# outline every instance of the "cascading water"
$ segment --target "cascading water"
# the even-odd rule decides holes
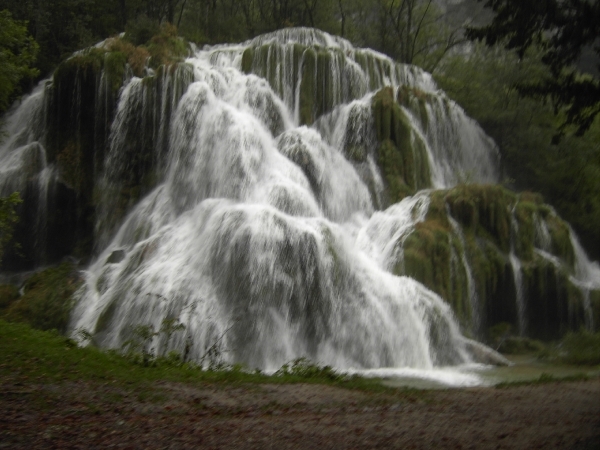
[[[509,260],[512,268],[515,287],[515,299],[517,310],[519,330],[519,335],[524,336],[526,332],[526,320],[525,297],[522,271],[521,268],[521,263],[518,257],[517,257],[515,248],[516,244],[515,241],[519,231],[518,223],[515,217],[515,212],[517,205],[516,203],[511,210],[511,238]]]
[[[446,210],[447,216],[454,233],[459,237],[463,250],[461,253],[461,262],[465,271],[467,282],[467,288],[469,303],[471,310],[472,324],[472,328],[476,335],[480,330],[480,307],[475,284],[472,272],[471,267],[468,261],[465,248],[467,248],[466,241],[463,233],[458,223],[451,215],[449,208],[447,206]]]
[[[156,336],[152,345],[160,355],[174,349],[198,361],[217,340],[223,343],[223,360],[273,370],[291,359],[304,356],[341,369],[411,368],[424,370],[469,362],[466,346],[447,303],[413,279],[391,275],[402,262],[403,241],[427,215],[431,192],[423,191],[383,210],[386,202],[372,108],[375,92],[389,85],[397,98],[406,85],[420,98],[401,107],[411,129],[411,142],[422,142],[430,167],[429,187],[444,188],[461,181],[497,182],[497,150],[479,127],[437,89],[430,75],[316,30],[292,29],[269,34],[239,45],[223,45],[197,51],[183,63],[139,79],[127,73],[113,112],[108,113],[108,78],[103,74],[97,87],[102,103],[95,108],[98,122],[110,117],[113,122],[97,127],[96,156],[100,161],[94,168],[96,257],[85,273],[86,281],[72,316],[71,329],[86,328],[101,346],[120,348],[130,337],[136,325],[149,325],[158,331],[164,319],[177,319],[186,329],[170,337]],[[35,154],[41,163],[29,166],[49,196],[51,180],[65,175],[45,153],[45,87],[41,87],[7,119],[9,137],[0,152],[3,168],[14,168],[2,175],[3,194],[20,189],[26,155]]]
[[[596,262],[590,261],[581,245],[575,235],[574,231],[570,228],[570,235],[571,243],[575,252],[575,274],[569,278],[573,283],[580,288],[583,296],[583,305],[585,313],[585,323],[588,330],[593,332],[595,328],[594,319],[590,298],[590,290],[600,290],[600,265]]]
[[[374,200],[384,187],[376,166],[375,144],[368,134],[372,93],[367,89],[421,77],[420,87],[432,87],[427,74],[396,64],[380,55],[352,49],[347,42],[336,39],[337,45],[320,48],[318,39],[334,39],[314,31],[298,30],[262,37],[243,46],[219,47],[198,52],[186,62],[193,67],[194,79],[179,102],[172,120],[164,181],[133,209],[111,242],[87,271],[87,282],[73,316],[72,327],[90,329],[103,346],[120,347],[136,324],[148,324],[157,329],[164,318],[178,318],[187,328],[168,342],[156,342],[159,350],[182,349],[186,341],[192,341],[190,356],[197,360],[218,337],[224,334],[225,359],[271,370],[296,357],[305,356],[342,368],[411,367],[425,369],[469,361],[450,309],[441,299],[411,279],[390,275],[384,261],[401,233],[418,219],[412,218],[411,207],[400,204],[375,214]],[[137,109],[126,106],[137,101],[140,81],[134,78],[123,88],[113,129],[104,178],[115,177],[114,170],[126,170],[126,162],[114,162],[123,155],[114,152],[126,138],[128,115]],[[312,106],[316,121],[312,128],[300,125],[305,77],[320,81],[324,70],[332,80],[326,100]],[[266,79],[240,72],[240,64],[250,48],[256,56],[250,67]],[[313,74],[301,65],[313,52],[334,57],[317,57]],[[406,200],[426,212],[426,195]],[[358,161],[347,157],[348,147],[366,153]],[[293,54],[304,45],[295,73]],[[387,220],[387,234],[382,231]]]

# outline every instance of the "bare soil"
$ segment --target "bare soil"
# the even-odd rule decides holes
[[[263,385],[157,383],[143,387],[131,387],[109,383],[71,382],[48,385],[29,380],[17,382],[13,379],[0,380],[0,448],[15,449],[205,449],[364,448],[536,449],[600,449],[600,379],[498,388],[480,388],[427,391],[388,390],[374,393],[313,384]]]

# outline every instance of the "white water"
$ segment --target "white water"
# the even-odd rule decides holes
[[[575,252],[575,275],[571,277],[571,281],[580,288],[583,296],[583,304],[585,315],[585,320],[586,328],[591,331],[595,330],[594,320],[590,298],[590,290],[595,289],[600,289],[600,265],[596,262],[590,261],[576,236],[574,231],[570,228],[571,243]]]
[[[461,261],[467,277],[467,289],[471,311],[472,323],[472,329],[476,335],[479,330],[481,322],[480,313],[480,306],[475,284],[473,278],[471,267],[467,259],[466,242],[461,228],[457,221],[452,217],[448,205],[446,209],[448,219],[455,234],[459,237],[463,250],[461,253]]]
[[[294,42],[315,44],[315,38],[302,31],[274,35],[240,46],[220,47],[200,51],[186,62],[193,66],[194,80],[181,99],[172,120],[164,182],[136,206],[87,273],[87,282],[73,316],[72,327],[90,329],[103,346],[118,347],[129,337],[132,325],[146,324],[158,329],[164,318],[178,318],[186,327],[185,332],[174,335],[168,343],[158,337],[153,345],[159,353],[172,349],[182,351],[186,339],[192,341],[190,356],[196,360],[223,334],[223,360],[271,370],[296,357],[305,356],[340,369],[395,367],[426,369],[469,362],[450,308],[440,298],[410,278],[391,276],[389,264],[402,239],[427,212],[428,194],[422,194],[376,213],[373,201],[384,188],[376,166],[372,136],[368,136],[371,95],[367,90],[359,99],[336,93],[331,113],[319,119],[313,128],[298,125],[297,85],[286,84],[289,73],[276,78],[283,84],[272,87],[261,78],[239,72],[241,53],[248,46],[281,39],[273,54],[284,62]],[[334,40],[348,50],[332,62],[364,85],[398,82],[411,77],[420,80],[420,87],[432,87],[429,75],[397,65],[382,56],[363,51],[380,63],[374,67],[390,66],[388,79],[380,72],[363,72],[344,41]],[[139,81],[135,78],[123,89],[112,136],[105,180],[124,168],[117,151],[127,130],[121,130],[134,110]],[[364,147],[364,162],[350,162],[343,152],[350,143]],[[455,147],[457,153],[471,150]],[[118,250],[120,258],[110,258]]]
[[[413,67],[400,65],[374,52],[354,48],[346,41],[312,30],[286,30],[239,45],[208,48],[197,52],[182,70],[191,77],[178,85],[184,93],[157,102],[139,78],[128,79],[120,94],[103,166],[96,179],[101,195],[96,226],[98,255],[85,273],[86,282],[72,317],[71,329],[86,328],[102,346],[118,348],[131,337],[134,325],[152,325],[157,331],[165,318],[175,318],[187,327],[170,338],[158,335],[152,344],[159,355],[173,349],[183,353],[187,342],[191,342],[190,357],[197,360],[222,336],[221,359],[273,371],[291,359],[304,356],[340,369],[412,368],[417,373],[470,362],[449,305],[414,280],[390,274],[392,261],[402,261],[402,242],[427,212],[430,194],[425,191],[379,212],[384,185],[376,164],[376,147],[372,130],[371,97],[379,87],[407,83],[429,93],[436,101],[426,104],[430,118],[426,127],[410,112],[415,133],[424,138],[432,165],[432,187],[447,187],[466,179],[482,182],[497,182],[496,149],[480,128],[434,86],[431,76]],[[332,101],[311,128],[299,125],[299,96],[302,72],[290,72],[295,42],[335,53],[327,72],[332,78]],[[124,220],[111,224],[115,194],[131,166],[126,144],[151,132],[155,146],[152,150],[159,169],[157,186],[136,204],[130,205]],[[43,149],[43,128],[29,124],[43,115],[44,93],[41,87],[8,119],[9,137],[0,154],[4,168],[15,168],[1,180],[17,187],[20,163],[3,164],[21,158],[33,146]],[[264,77],[243,74],[240,69],[244,49],[271,43],[265,66],[278,72]],[[165,74],[165,85],[177,85],[182,73]],[[152,114],[151,129],[144,128],[137,119]],[[358,159],[347,158],[349,147],[364,154]],[[55,173],[45,160],[38,172]],[[168,114],[162,107],[170,101],[174,113]],[[260,58],[252,62],[259,73]]]
[[[526,330],[526,321],[525,296],[523,278],[521,267],[521,262],[516,255],[515,245],[516,236],[519,234],[518,225],[515,214],[517,203],[515,203],[511,212],[511,245],[509,259],[513,273],[513,277],[515,286],[515,299],[517,310],[519,330],[519,336],[525,336]]]

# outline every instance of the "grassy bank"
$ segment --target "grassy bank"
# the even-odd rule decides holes
[[[305,360],[297,360],[285,365],[273,375],[267,375],[257,371],[248,371],[240,366],[228,366],[213,370],[205,370],[193,364],[184,364],[171,358],[158,358],[149,365],[143,365],[133,359],[114,351],[104,351],[91,346],[79,347],[76,342],[53,331],[44,331],[36,330],[23,323],[13,323],[0,319],[0,352],[2,359],[0,366],[0,377],[5,382],[24,382],[31,379],[41,383],[51,383],[63,381],[81,381],[104,382],[137,386],[156,381],[171,382],[230,383],[319,383],[353,389],[380,391],[387,389],[377,380],[339,374],[328,367],[317,366]]]

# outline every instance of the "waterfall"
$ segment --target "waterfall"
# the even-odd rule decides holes
[[[221,46],[201,50],[185,62],[193,69],[193,78],[172,113],[162,181],[134,206],[88,271],[72,321],[73,329],[83,327],[93,332],[101,346],[120,347],[130,336],[133,325],[148,324],[157,329],[164,318],[177,318],[187,328],[168,342],[157,341],[154,348],[181,351],[186,342],[192,342],[190,357],[198,359],[219,336],[223,336],[223,359],[270,370],[301,355],[341,368],[413,367],[423,369],[463,363],[469,360],[450,308],[439,297],[411,279],[392,275],[389,264],[402,239],[427,211],[428,197],[425,192],[379,212],[383,182],[377,168],[371,109],[373,89],[417,79],[421,88],[433,88],[430,76],[369,51],[353,49],[349,43],[313,30],[282,31],[236,46]],[[111,208],[111,183],[120,181],[127,164],[120,149],[127,145],[131,114],[140,114],[134,103],[144,101],[142,80],[132,78],[121,91],[103,175],[107,208]],[[307,114],[306,77],[320,94]],[[325,79],[333,80],[324,88],[317,86]],[[318,53],[311,66],[306,61]]]
[[[517,221],[515,217],[515,213],[518,202],[513,207],[511,213],[511,238],[509,260],[512,268],[515,287],[515,299],[517,310],[519,329],[519,336],[525,336],[526,330],[526,320],[525,297],[524,287],[520,261],[516,254],[516,236],[518,235],[519,229]]]
[[[595,330],[594,318],[590,298],[590,291],[600,289],[600,265],[596,262],[590,261],[575,234],[574,230],[570,228],[570,238],[575,254],[575,275],[570,277],[571,281],[581,290],[583,298],[583,304],[585,315],[585,324],[587,329],[592,332]]]
[[[112,88],[104,71],[90,82],[96,90],[94,108],[81,107],[86,92],[76,69],[62,85],[60,74],[42,84],[6,117],[7,138],[0,149],[2,193],[33,188],[39,198],[39,229],[49,235],[46,200],[61,194],[71,202],[93,202],[94,213],[82,218],[82,208],[74,208],[73,216],[90,228],[93,252],[71,319],[71,330],[86,328],[101,347],[122,348],[139,324],[159,329],[165,319],[180,321],[186,328],[170,337],[155,336],[152,345],[160,355],[175,350],[198,361],[215,342],[221,342],[221,360],[273,371],[293,358],[305,356],[340,369],[410,368],[424,370],[471,362],[450,305],[417,281],[393,273],[403,273],[403,243],[428,215],[433,191],[422,190],[390,206],[385,194],[387,180],[382,165],[373,109],[376,93],[387,86],[410,132],[406,142],[423,150],[422,171],[429,179],[415,187],[448,188],[462,182],[496,183],[499,171],[497,147],[461,109],[438,90],[430,75],[415,67],[399,64],[376,52],[354,48],[348,41],[310,29],[286,29],[239,44],[205,47],[178,64],[147,72],[141,79],[126,71],[119,89]],[[525,316],[520,264],[513,245],[510,258],[517,288],[520,332],[525,333]],[[474,329],[479,323],[477,290],[464,251],[460,257],[466,273]],[[465,240],[457,223],[448,215],[452,228],[465,248]],[[69,105],[59,105],[69,85]],[[94,126],[93,134],[83,133],[84,124]],[[75,137],[63,133],[63,127],[74,131]],[[88,157],[84,162],[63,155]],[[541,228],[540,243],[548,237]]]
[[[461,253],[461,260],[467,279],[467,287],[470,309],[471,307],[472,326],[472,330],[476,333],[480,331],[481,319],[479,300],[470,264],[469,264],[466,253],[467,249],[465,238],[460,226],[452,216],[448,205],[446,205],[446,210],[447,216],[453,231],[459,237],[463,250]]]

